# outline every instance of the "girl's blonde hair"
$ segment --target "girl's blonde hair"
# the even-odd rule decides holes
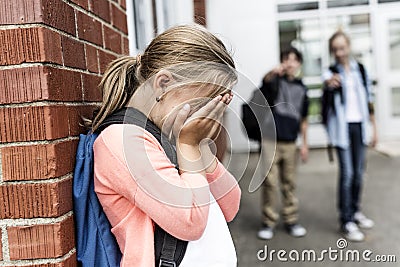
[[[154,75],[163,69],[168,69],[173,74],[174,78],[183,84],[218,84],[215,91],[210,97],[213,97],[225,91],[227,86],[230,86],[236,82],[237,76],[234,70],[235,68],[234,61],[221,40],[199,25],[183,25],[171,28],[154,38],[142,55],[136,57],[124,56],[117,59],[110,63],[99,85],[103,93],[103,98],[102,105],[92,121],[88,121],[87,126],[91,127],[93,132],[95,131],[106,117],[125,106],[135,92],[137,88]]]
[[[332,34],[332,35],[329,39],[329,50],[331,54],[333,51],[333,44],[334,40],[338,38],[339,37],[344,37],[349,46],[351,42],[351,41],[349,36],[341,29],[338,30]]]

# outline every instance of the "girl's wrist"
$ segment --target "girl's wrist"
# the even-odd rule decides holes
[[[213,153],[208,142],[204,143],[205,144],[200,145],[201,156],[203,163],[205,167],[206,173],[213,173],[215,170],[217,166],[218,162],[217,158],[215,155],[215,153]]]
[[[181,173],[184,172],[188,172],[199,173],[204,172],[204,165],[201,157],[201,153],[198,145],[193,145],[177,143],[177,153],[179,168]]]

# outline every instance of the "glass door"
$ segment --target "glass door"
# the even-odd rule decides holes
[[[290,45],[299,49],[303,54],[304,59],[301,76],[308,89],[308,94],[310,101],[308,122],[310,123],[309,132],[309,142],[310,146],[325,146],[328,142],[325,129],[321,123],[321,118],[320,114],[321,108],[322,85],[321,74],[332,62],[328,49],[328,39],[334,32],[340,28],[350,35],[352,40],[352,50],[354,57],[365,66],[374,81],[376,77],[375,67],[373,63],[373,53],[371,35],[369,2],[366,0],[358,0],[348,1],[334,0],[324,1],[320,0],[319,6],[312,2],[293,4],[284,4],[278,5],[279,17],[279,40],[280,50],[284,49]]]
[[[376,110],[380,135],[382,139],[390,140],[398,138],[400,134],[400,13],[388,8],[381,6],[376,15],[376,35],[377,58],[379,83],[376,92]]]

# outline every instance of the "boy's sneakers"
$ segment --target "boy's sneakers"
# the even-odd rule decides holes
[[[374,221],[366,217],[363,213],[359,211],[354,214],[354,219],[357,224],[360,228],[367,229],[371,229],[374,225]]]
[[[297,224],[286,224],[285,227],[289,234],[294,237],[301,237],[305,236],[307,232],[305,228],[301,225],[296,223]]]
[[[259,231],[258,230],[257,237],[264,240],[268,240],[272,239],[274,235],[273,228],[272,228],[265,224],[263,224]]]
[[[365,238],[365,236],[360,230],[356,223],[352,222],[347,222],[342,226],[342,230],[345,238],[351,241],[356,242],[360,242],[364,240]]]

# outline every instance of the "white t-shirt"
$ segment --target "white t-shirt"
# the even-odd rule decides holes
[[[357,83],[356,85],[354,74],[351,72],[347,73],[346,73],[345,77],[346,89],[346,118],[347,122],[351,123],[355,123],[360,122],[363,120],[359,99],[357,88]]]
[[[221,209],[215,199],[211,196],[212,203],[210,204],[207,224],[204,232],[200,239],[188,242],[187,249],[183,260],[179,266],[182,267],[232,267],[237,266],[237,258],[235,249],[229,229]]]

